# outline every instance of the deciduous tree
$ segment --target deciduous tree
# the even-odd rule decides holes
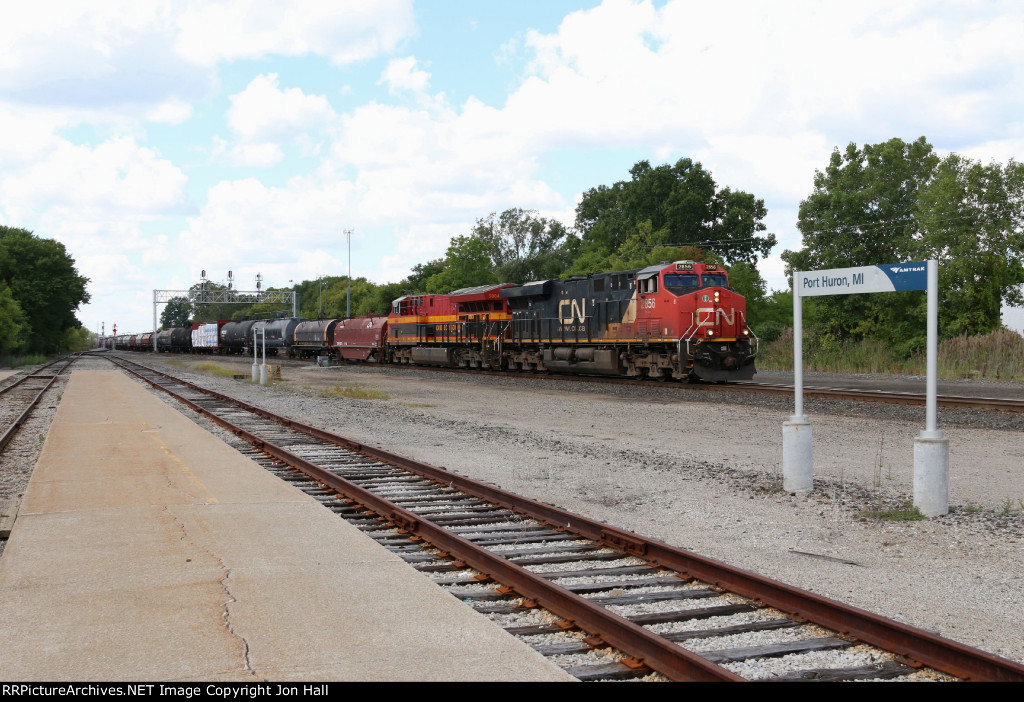
[[[767,254],[776,243],[774,234],[764,234],[766,228],[762,221],[767,213],[763,201],[748,193],[725,188],[720,190],[709,172],[698,162],[683,157],[673,165],[651,166],[648,161],[640,161],[630,170],[631,180],[594,188],[586,192],[577,208],[576,226],[581,235],[585,251],[597,250],[609,255],[615,252],[642,223],[649,222],[652,232],[666,231],[666,244],[674,246],[695,246],[714,253],[726,262],[745,261],[753,262]]]
[[[86,288],[89,279],[79,275],[72,257],[68,255],[64,245],[54,240],[36,237],[32,232],[23,229],[0,226],[0,280],[7,284],[11,297],[18,303],[29,329],[25,347],[27,351],[52,352],[60,348],[66,330],[80,325],[74,314],[80,304],[88,302],[90,298]]]

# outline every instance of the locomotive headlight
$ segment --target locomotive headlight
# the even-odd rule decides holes
[[[719,302],[720,297],[720,293],[717,289],[714,292],[714,302]]]
[[[708,329],[706,332],[706,334],[709,338],[710,337],[714,336],[714,332],[712,329]]]
[[[749,330],[746,328],[744,328],[742,332],[743,336],[749,336]]]

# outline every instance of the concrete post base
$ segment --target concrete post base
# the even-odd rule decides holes
[[[262,386],[268,383],[268,370],[266,364],[260,364],[259,381]]]
[[[913,504],[926,517],[940,516],[948,513],[949,440],[942,437],[942,432],[929,432],[939,437],[921,435],[914,441],[914,461]]]
[[[254,383],[258,381],[259,375],[259,368],[258,364],[254,362],[252,365],[251,375],[251,379]]]
[[[787,492],[807,491],[813,489],[812,433],[809,421],[806,416],[793,416],[783,426],[783,489]]]

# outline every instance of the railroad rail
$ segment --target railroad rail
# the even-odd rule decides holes
[[[651,539],[312,427],[138,364],[109,359],[250,443],[265,465],[290,481],[306,484],[303,489],[424,571],[455,574],[445,586],[481,611],[493,614],[542,607],[558,620],[511,627],[516,635],[531,636],[561,630],[586,632],[568,643],[544,645],[555,655],[609,646],[623,652],[614,663],[571,672],[584,679],[636,675],[655,671],[673,680],[734,681],[764,677],[774,680],[849,680],[924,675],[921,668],[966,680],[1024,681],[1024,666],[938,636]],[[858,652],[852,664],[838,668],[815,662],[815,652],[838,649]],[[769,631],[787,631],[782,639],[745,645],[705,645]],[[784,664],[785,670],[764,674],[749,666],[769,659]],[[653,611],[638,614],[621,608],[640,602]]]
[[[52,361],[29,374],[0,389],[0,427],[3,427],[3,432],[0,436],[0,452],[5,448],[28,418],[45,393],[56,381],[59,375],[65,371],[78,357],[68,357]]]
[[[426,372],[466,374],[477,376],[493,376],[497,377],[522,376],[559,382],[580,382],[635,386],[639,383],[683,392],[695,390],[704,390],[730,392],[749,392],[771,395],[792,396],[795,388],[791,384],[748,381],[741,381],[730,383],[692,383],[667,381],[663,378],[630,378],[564,374],[530,371],[499,371],[445,367],[400,365],[393,368],[407,371],[411,369]],[[924,407],[926,403],[926,393],[804,385],[804,398],[825,399],[907,405]],[[987,397],[945,394],[937,396],[937,405],[944,408],[1012,412],[1024,412],[1024,399]],[[274,363],[307,366],[308,362],[280,356],[274,358]],[[203,355],[194,357],[209,360],[211,356]],[[352,364],[349,368],[358,365],[369,367],[365,364]]]

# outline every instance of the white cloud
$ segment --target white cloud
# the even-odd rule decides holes
[[[323,56],[340,66],[389,52],[415,31],[412,0],[378,0],[374,2],[325,3],[314,0],[281,3],[274,0],[156,0],[148,3],[131,0],[64,1],[21,4],[0,26],[0,90],[8,99],[23,104],[112,109],[143,116],[155,110],[158,121],[181,120],[183,110],[167,108],[167,103],[191,103],[208,96],[214,88],[212,69],[219,62],[275,56]]]
[[[284,158],[284,153],[278,144],[265,142],[253,144],[246,143],[229,145],[228,142],[218,137],[214,137],[211,158],[212,163],[224,163],[232,167],[245,168],[269,168],[281,162]]]
[[[158,105],[153,109],[146,113],[145,118],[147,121],[174,125],[179,124],[189,119],[192,115],[193,109],[190,104],[176,100],[171,100]]]
[[[256,76],[241,93],[230,96],[231,105],[227,114],[228,124],[235,133],[245,141],[261,141],[291,137],[298,133],[325,127],[336,119],[335,113],[323,95],[307,95],[297,88],[280,89],[277,74]]]
[[[202,0],[189,4],[185,11],[176,15],[175,47],[180,54],[197,63],[210,66],[218,61],[260,57],[269,54],[285,56],[320,55],[328,57],[337,65],[343,65],[388,52],[415,30],[412,0],[377,0],[369,2],[326,3],[316,0],[281,3],[270,0]]]
[[[424,93],[429,86],[430,74],[422,70],[417,69],[417,61],[413,56],[399,59],[394,59],[389,62],[377,84],[387,84],[390,93],[395,94],[404,91],[416,93]]]

